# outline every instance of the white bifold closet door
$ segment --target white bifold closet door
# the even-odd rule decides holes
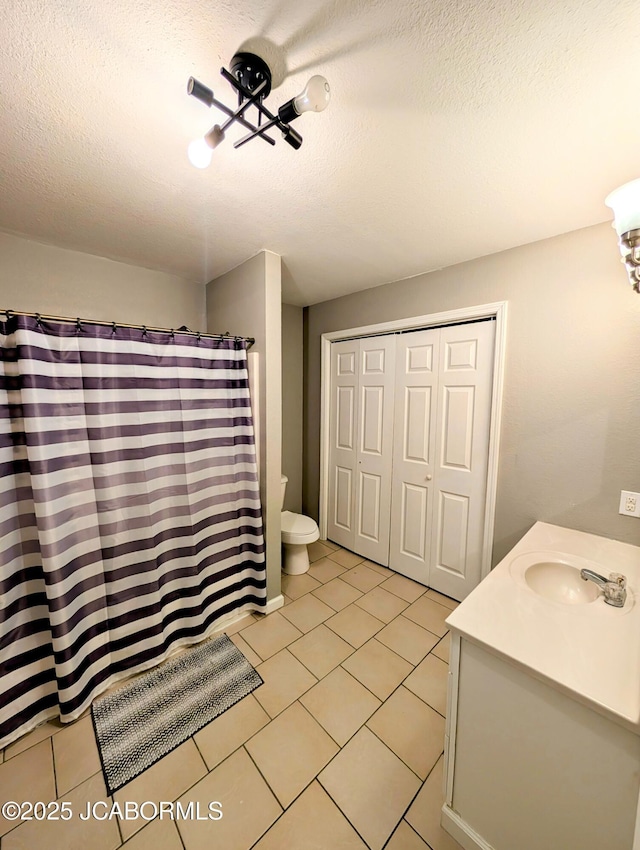
[[[388,565],[389,554],[393,413],[395,339],[390,335],[337,342],[331,346],[331,393],[329,497],[328,537],[337,543],[383,565]]]
[[[463,599],[481,580],[492,390],[495,322],[483,321],[407,333],[341,341],[331,345],[331,393],[328,538],[372,560],[457,599]]]
[[[491,320],[403,334],[397,338],[390,553],[389,566],[394,570],[456,599],[463,599],[480,581],[483,551],[495,327]]]

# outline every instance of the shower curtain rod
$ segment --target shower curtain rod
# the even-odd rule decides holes
[[[226,339],[243,340],[247,342],[247,348],[251,348],[255,342],[255,338],[236,335],[226,332],[222,334],[214,334],[192,331],[185,326],[176,329],[163,327],[156,327],[118,322],[112,322],[88,319],[65,317],[29,312],[25,312],[6,309],[0,309],[0,313],[4,313],[9,318],[13,316],[27,316],[39,320],[54,321],[75,324],[79,327],[83,324],[89,324],[107,327],[111,326],[115,331],[117,327],[139,329],[144,331],[198,336],[196,338]]]

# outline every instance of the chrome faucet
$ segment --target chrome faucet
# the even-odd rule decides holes
[[[589,569],[581,569],[580,574],[581,578],[586,581],[590,580],[597,584],[603,591],[606,603],[615,607],[623,607],[626,600],[626,577],[619,573],[610,573],[608,580],[601,575]]]

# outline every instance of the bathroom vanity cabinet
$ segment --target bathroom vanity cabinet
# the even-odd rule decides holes
[[[449,713],[446,777],[447,789],[443,826],[468,850],[493,848],[500,850],[632,850],[640,782],[640,737],[632,733],[504,660],[457,635],[452,635],[450,700],[457,710]]]
[[[447,620],[452,631],[445,748],[445,800],[441,825],[467,850],[640,850],[640,822],[638,812],[640,778],[640,611],[634,589],[640,586],[640,548],[538,523],[511,553]],[[570,563],[589,554],[602,573],[619,569],[628,576],[631,595],[624,611],[605,606],[602,599],[583,605],[568,605],[539,598],[516,577],[512,566],[519,556],[530,551]]]

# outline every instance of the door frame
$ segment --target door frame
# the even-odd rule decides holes
[[[497,302],[341,330],[322,334],[321,339],[321,400],[319,525],[321,539],[326,539],[328,523],[329,439],[329,425],[331,390],[331,344],[340,340],[432,328],[453,323],[461,323],[486,318],[496,320],[496,329],[493,368],[493,378],[487,476],[487,485],[481,566],[481,579],[485,578],[491,570],[495,514],[505,361],[508,301]]]

